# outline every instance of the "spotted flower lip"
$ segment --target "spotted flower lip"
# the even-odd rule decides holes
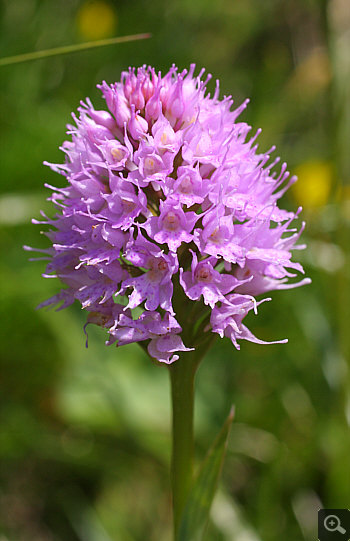
[[[174,65],[164,76],[151,67],[130,68],[122,74],[120,82],[99,85],[108,110],[96,110],[89,99],[81,103],[72,125],[68,125],[69,138],[61,147],[65,155],[65,164],[46,164],[68,180],[65,188],[47,187],[52,191],[51,200],[57,210],[55,217],[33,222],[50,226],[46,234],[52,245],[42,251],[49,260],[44,276],[57,276],[67,286],[56,295],[39,306],[65,308],[77,300],[87,312],[87,324],[93,323],[105,328],[109,334],[108,344],[123,345],[140,341],[153,359],[169,364],[197,346],[205,333],[228,337],[238,350],[241,339],[262,343],[243,324],[244,317],[261,303],[254,297],[271,290],[292,288],[311,282],[307,277],[295,282],[295,277],[304,271],[299,263],[292,261],[292,251],[303,247],[297,245],[304,223],[298,230],[291,226],[300,214],[280,209],[276,203],[296,179],[289,176],[286,164],[282,164],[278,173],[273,173],[279,160],[270,161],[270,151],[261,154],[255,141],[261,130],[250,136],[251,127],[237,119],[248,104],[248,99],[234,110],[231,96],[220,100],[218,81],[212,97],[205,88],[211,77],[202,80],[204,69],[196,77],[194,64],[180,72]]]
[[[196,252],[192,252],[192,257],[191,272],[180,269],[180,282],[188,298],[194,301],[203,296],[204,303],[213,309],[217,303],[225,301],[225,295],[233,290],[238,285],[243,283],[239,280],[235,276],[224,273],[221,273],[214,268],[218,260],[213,257],[204,259],[198,263]]]

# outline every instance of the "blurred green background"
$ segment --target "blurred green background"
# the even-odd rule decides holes
[[[45,246],[45,240],[30,222],[43,209],[50,211],[44,181],[60,187],[63,179],[43,166],[42,161],[59,162],[64,158],[58,148],[65,137],[65,126],[80,100],[89,95],[97,108],[103,104],[95,85],[104,79],[110,83],[119,79],[121,70],[147,63],[165,71],[174,63],[182,69],[194,62],[221,80],[222,95],[231,93],[238,104],[247,96],[252,101],[242,118],[263,132],[259,139],[262,152],[276,143],[278,154],[301,179],[282,202],[289,208],[304,207],[306,251],[297,254],[314,283],[299,290],[273,293],[273,300],[246,321],[256,335],[267,340],[289,337],[288,345],[258,346],[243,342],[240,353],[227,341],[218,341],[200,367],[197,379],[196,426],[196,453],[200,461],[233,402],[237,407],[219,491],[212,510],[206,541],[316,540],[317,511],[320,507],[345,508],[350,506],[349,294],[350,184],[350,3],[346,0],[235,0],[109,1],[1,0],[0,5],[0,56],[5,56],[117,35],[152,32],[152,39],[18,65],[0,68],[0,232],[1,253],[0,476],[0,540],[7,541],[169,541],[171,530],[169,465],[170,449],[170,407],[167,369],[153,364],[138,347],[106,348],[103,330],[90,329],[88,350],[82,328],[85,319],[77,305],[59,313],[34,310],[36,305],[57,291],[58,283],[40,278],[45,263],[30,263],[21,245]]]

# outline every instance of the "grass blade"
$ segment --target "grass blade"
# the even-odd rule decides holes
[[[152,34],[145,33],[139,34],[116,37],[95,41],[86,42],[78,44],[70,45],[22,54],[8,57],[0,58],[0,67],[3,66],[36,60],[54,56],[58,56],[105,46],[146,39],[150,38]]]

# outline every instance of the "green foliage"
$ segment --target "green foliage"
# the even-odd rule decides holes
[[[228,437],[234,414],[234,410],[232,407],[231,411],[214,443],[210,448],[190,491],[183,513],[178,534],[176,541],[198,541],[203,539],[203,534],[208,521],[211,507],[215,494],[226,450]]]

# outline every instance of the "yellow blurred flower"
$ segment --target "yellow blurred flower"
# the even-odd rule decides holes
[[[117,25],[117,15],[114,9],[109,3],[102,0],[94,0],[83,3],[78,12],[76,22],[79,33],[85,40],[93,40],[102,39],[115,33]]]
[[[298,177],[298,182],[295,183],[292,188],[297,203],[306,208],[313,208],[325,205],[328,201],[332,187],[333,175],[333,167],[329,162],[317,161],[310,161],[302,164],[296,168],[295,173]]]

